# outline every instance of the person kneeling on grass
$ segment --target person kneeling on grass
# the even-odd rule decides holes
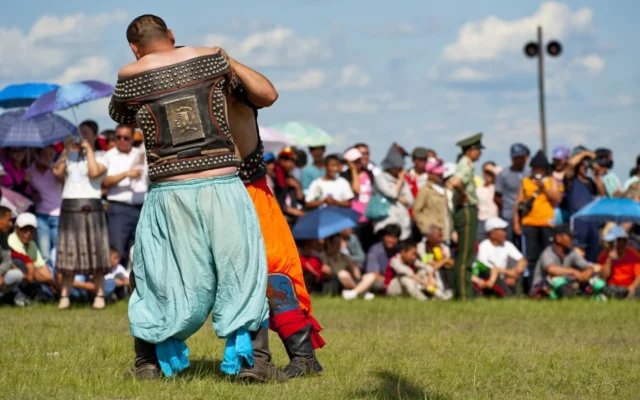
[[[401,228],[395,224],[391,224],[382,229],[382,240],[372,246],[367,253],[365,267],[365,273],[359,283],[351,290],[343,290],[342,295],[345,300],[352,300],[361,295],[367,300],[373,300],[376,293],[384,294],[385,290],[385,272],[390,260],[397,252],[397,247],[401,233]]]
[[[533,284],[530,295],[537,298],[548,297],[552,299],[570,297],[581,294],[588,295],[598,295],[605,285],[605,281],[594,275],[601,270],[601,265],[590,263],[573,248],[573,235],[568,225],[559,225],[553,229],[553,242],[542,253],[537,263],[534,271]]]
[[[415,243],[411,241],[404,241],[399,244],[399,253],[391,259],[385,274],[385,281],[387,288],[387,295],[393,297],[408,295],[418,300],[423,301],[428,299],[427,293],[433,295],[436,291],[434,275],[434,269],[430,266],[422,262],[417,259],[417,247]]]
[[[608,248],[601,253],[598,260],[602,265],[601,278],[607,281],[607,285],[603,292],[607,297],[632,299],[640,297],[640,253],[628,245],[628,235],[625,229],[620,226],[613,226],[605,236],[604,240],[607,244]]]
[[[474,265],[472,280],[477,291],[485,295],[496,295],[499,297],[516,295],[520,278],[527,266],[527,260],[517,248],[511,242],[507,241],[507,231],[508,223],[499,217],[489,218],[485,223],[485,231],[489,237],[479,244],[477,261]]]
[[[37,229],[37,221],[35,215],[28,213],[23,213],[18,216],[15,224],[16,228],[14,232],[8,236],[8,243],[11,250],[11,256],[14,265],[20,269],[24,274],[24,278],[21,288],[22,292],[31,297],[35,297],[42,293],[41,285],[48,286],[55,294],[58,290],[57,285],[51,272],[47,266],[39,251],[35,241]]]
[[[425,231],[426,239],[417,244],[417,252],[420,260],[434,269],[434,275],[436,290],[434,297],[441,300],[450,300],[453,296],[453,292],[451,288],[452,276],[452,269],[455,263],[455,259],[451,257],[451,251],[447,245],[442,241],[443,237],[443,231],[440,226],[432,224],[426,227]]]

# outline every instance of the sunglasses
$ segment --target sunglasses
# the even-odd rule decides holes
[[[116,135],[115,138],[117,140],[125,140],[123,141],[128,142],[132,140],[132,138],[127,136]]]

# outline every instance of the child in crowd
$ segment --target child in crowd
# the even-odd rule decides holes
[[[428,294],[432,295],[437,291],[434,275],[434,269],[430,266],[418,260],[416,243],[410,241],[404,241],[399,244],[399,250],[398,254],[391,258],[385,274],[385,281],[387,288],[387,295],[393,297],[408,295],[418,300],[423,301],[428,299]]]
[[[324,283],[331,281],[333,274],[331,267],[323,263],[320,258],[322,244],[317,240],[301,240],[297,242],[299,255],[301,260],[305,285],[310,293],[323,293]]]

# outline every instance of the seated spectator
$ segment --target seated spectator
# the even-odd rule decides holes
[[[515,295],[517,291],[519,280],[527,267],[527,260],[512,242],[507,241],[507,229],[509,224],[498,216],[486,221],[485,227],[488,237],[479,246],[476,265],[474,267],[474,284],[481,293],[491,295],[497,295],[501,297]]]
[[[325,239],[324,251],[320,257],[324,265],[330,266],[332,271],[333,279],[332,283],[324,287],[324,293],[337,294],[344,289],[350,290],[356,288],[356,282],[361,279],[361,273],[352,260],[341,252],[341,236],[338,234]]]
[[[38,225],[35,215],[28,213],[21,213],[16,220],[16,229],[8,238],[8,243],[11,249],[11,255],[14,264],[23,272],[26,285],[24,289],[29,293],[25,293],[34,296],[40,291],[38,289],[41,284],[48,286],[53,292],[57,291],[56,283],[51,272],[45,263],[39,251],[34,239],[35,239]]]
[[[353,230],[351,228],[345,230],[340,233],[341,237],[341,251],[351,259],[356,265],[361,270],[364,266],[366,255],[358,238],[354,233],[353,235]]]
[[[23,272],[14,265],[11,258],[11,251],[7,248],[0,248],[0,299],[13,295],[13,302],[18,306],[25,306],[27,303],[22,293],[17,291],[18,286],[23,280],[24,276]],[[8,208],[0,206],[0,233],[3,235],[8,235],[12,224],[12,213]]]
[[[357,298],[358,296],[363,295],[365,300],[372,300],[376,296],[371,292],[382,293],[385,291],[385,279],[384,275],[389,261],[396,253],[401,231],[399,226],[392,224],[384,228],[382,232],[382,240],[371,246],[366,256],[365,273],[356,287],[351,290],[343,290],[342,294],[345,300],[352,300]]]
[[[420,301],[428,300],[427,292],[434,295],[436,289],[433,268],[417,259],[417,248],[416,244],[410,241],[404,241],[399,244],[399,252],[390,261],[385,274],[385,284],[387,287],[387,295],[393,297],[403,296],[408,295]]]
[[[325,158],[325,175],[313,181],[307,190],[305,198],[306,208],[313,209],[325,206],[335,206],[347,208],[351,208],[351,201],[354,197],[353,191],[349,182],[339,175],[341,171],[340,159],[334,155],[330,155]]]
[[[596,294],[605,286],[597,279],[592,279],[595,273],[600,271],[601,265],[590,263],[573,248],[573,236],[568,225],[561,225],[554,228],[553,235],[553,242],[541,254],[534,271],[533,284],[530,295],[538,298],[547,297],[552,299],[570,297],[579,294]]]
[[[433,294],[435,298],[443,300],[448,300],[453,297],[452,284],[452,271],[455,261],[451,256],[451,251],[447,245],[443,242],[443,229],[435,224],[427,227],[425,234],[425,240],[421,241],[417,246],[419,260],[433,268],[435,272],[434,277],[437,291]]]
[[[600,275],[607,283],[607,285],[603,292],[607,297],[624,298],[636,298],[640,297],[640,253],[629,246],[627,232],[620,226],[614,226],[608,232],[604,239],[609,247],[601,253],[598,260],[602,267]]]
[[[110,262],[112,269],[109,273],[105,275],[105,295],[107,298],[115,294],[117,298],[123,299],[126,293],[126,289],[129,285],[129,273],[125,267],[120,264],[121,257],[118,251],[113,247],[110,248]]]
[[[321,247],[319,240],[305,240],[298,242],[298,250],[303,270],[303,275],[306,287],[310,293],[315,292],[322,293],[324,288],[324,284],[332,279],[333,273],[331,267],[323,263],[320,258],[321,252],[317,250]]]

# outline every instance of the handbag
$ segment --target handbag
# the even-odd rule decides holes
[[[389,216],[390,202],[385,196],[379,193],[374,193],[370,199],[365,210],[365,217],[368,219],[373,221],[385,219]]]

